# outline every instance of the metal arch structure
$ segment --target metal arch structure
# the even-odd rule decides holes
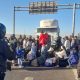
[[[76,9],[80,9],[80,4],[75,3],[73,4],[56,4],[55,2],[49,1],[50,2],[44,1],[46,2],[33,2],[29,3],[29,6],[24,7],[26,6],[14,6],[13,20],[13,33],[15,36],[15,15],[17,11],[28,11],[30,15],[31,14],[53,14],[59,10],[65,10],[68,9],[66,10],[70,9],[73,10],[73,15],[72,22],[73,20],[72,27],[72,36],[76,35],[75,34],[75,19],[76,13]],[[37,4],[37,8],[36,9],[35,4]],[[51,6],[52,3],[53,3],[55,4]],[[42,6],[43,3],[45,6]],[[39,3],[40,6],[38,6]],[[31,5],[32,5],[32,6],[31,7]],[[50,6],[47,6],[48,5]],[[43,9],[43,7],[44,7],[44,8]],[[47,12],[47,10],[48,10],[48,11]],[[52,12],[49,12],[50,11]]]
[[[30,7],[21,7],[23,6],[20,7],[14,6],[13,15],[13,33],[15,36],[15,15],[17,11],[29,11],[28,8]]]

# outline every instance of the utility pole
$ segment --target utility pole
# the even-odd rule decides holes
[[[14,7],[13,18],[13,33],[15,36],[15,5]]]
[[[74,38],[75,32],[75,21],[76,9],[76,4],[74,2],[73,9],[73,17],[72,28],[72,35]]]

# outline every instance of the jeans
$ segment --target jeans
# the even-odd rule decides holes
[[[5,76],[5,73],[1,73],[0,71],[0,80],[4,80]]]
[[[18,58],[18,65],[21,66],[22,66],[22,58]]]

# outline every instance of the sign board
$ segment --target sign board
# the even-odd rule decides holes
[[[29,13],[36,14],[52,14],[56,12],[57,12],[57,6],[55,2],[50,2],[52,1],[46,2],[47,1],[43,2],[31,2],[29,5]]]

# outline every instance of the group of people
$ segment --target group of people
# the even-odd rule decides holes
[[[17,62],[17,63],[20,68],[23,67],[24,67],[23,62],[24,61],[28,62],[28,66],[45,66],[49,67],[53,66],[54,67],[65,67],[69,66],[70,67],[77,66],[77,65],[79,61],[80,51],[80,40],[76,37],[78,36],[72,37],[74,36],[67,37],[69,36],[64,36],[66,37],[62,38],[59,36],[56,42],[56,45],[54,47],[51,45],[50,44],[50,37],[48,33],[47,32],[45,33],[42,31],[39,36],[38,36],[35,38],[31,36],[27,37],[25,35],[23,36],[20,35],[19,38],[16,38],[13,34],[9,39],[5,38],[5,39],[10,47],[13,51],[15,59],[12,62],[13,65],[15,65],[16,60]]]
[[[24,67],[23,62],[24,61],[28,62],[28,65],[26,66],[39,66],[56,67],[77,67],[78,63],[79,63],[80,51],[80,40],[76,37],[78,36],[73,37],[75,36],[69,36],[71,37],[65,36],[67,37],[61,38],[60,35],[57,39],[56,44],[55,46],[49,44],[51,43],[50,37],[48,33],[44,33],[43,30],[40,34],[40,35],[35,38],[31,36],[27,37],[25,35],[23,36],[20,35],[19,38],[16,38],[15,35],[13,35],[9,38],[5,37],[6,31],[6,27],[1,22],[0,25],[0,80],[4,80],[6,70],[7,66],[8,66],[7,61],[11,60],[13,67],[17,61],[17,65],[21,68]]]

